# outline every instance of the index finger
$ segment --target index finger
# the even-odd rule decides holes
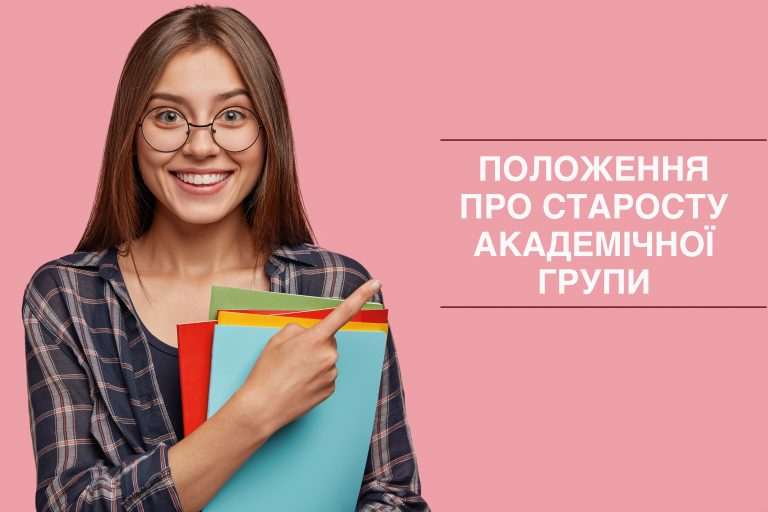
[[[364,305],[381,287],[381,283],[375,279],[371,279],[360,286],[331,312],[328,316],[306,330],[302,335],[317,339],[323,339],[328,338],[333,335],[345,324],[361,310]]]

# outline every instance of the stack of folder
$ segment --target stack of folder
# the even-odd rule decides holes
[[[243,509],[288,512],[312,510],[316,512],[354,511],[359,493],[368,453],[376,410],[388,328],[387,311],[381,304],[368,302],[361,311],[336,333],[338,374],[334,393],[307,413],[276,432],[248,459],[205,507],[204,512],[230,511]],[[327,316],[342,300],[336,299],[213,286],[208,321],[177,324],[184,432],[187,436],[218,411],[244,382],[268,340],[290,321],[308,328]]]

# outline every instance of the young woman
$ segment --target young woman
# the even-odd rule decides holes
[[[192,511],[202,508],[246,459],[275,432],[328,397],[334,390],[336,351],[334,332],[369,300],[384,303],[379,285],[355,259],[316,246],[299,194],[291,129],[280,71],[268,43],[251,21],[234,9],[197,5],[168,13],[147,28],[131,49],[118,85],[95,202],[86,230],[75,252],[42,265],[31,278],[23,299],[31,427],[37,467],[36,509],[49,511],[94,510]],[[330,317],[310,329],[288,325],[270,340],[245,383],[221,410],[183,440],[175,324],[206,319],[212,284],[346,299]],[[423,498],[405,410],[398,361],[390,330],[383,367],[379,402],[357,510],[430,510]],[[312,510],[312,495],[307,494],[307,510]]]

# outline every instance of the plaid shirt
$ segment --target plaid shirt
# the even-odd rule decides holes
[[[139,324],[117,264],[115,247],[96,252],[77,252],[41,265],[33,275],[25,290],[22,308],[25,333],[30,425],[37,470],[36,506],[38,511],[108,511],[125,510],[150,511],[182,511],[168,463],[168,448],[178,441],[161,396],[148,345]],[[423,498],[406,414],[398,360],[390,330],[387,340],[378,405],[365,469],[356,511],[430,511]],[[265,266],[273,292],[345,298],[370,277],[366,269],[352,258],[305,243],[297,247],[277,246]],[[384,304],[380,290],[372,300]]]

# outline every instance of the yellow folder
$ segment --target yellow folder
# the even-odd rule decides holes
[[[290,323],[295,323],[303,327],[308,328],[322,320],[308,318],[277,316],[260,314],[225,311],[219,311],[217,318],[218,325],[238,325],[247,326],[276,327],[281,328]],[[356,322],[350,321],[343,325],[340,330],[371,331],[384,332],[388,332],[388,323],[378,323]]]

